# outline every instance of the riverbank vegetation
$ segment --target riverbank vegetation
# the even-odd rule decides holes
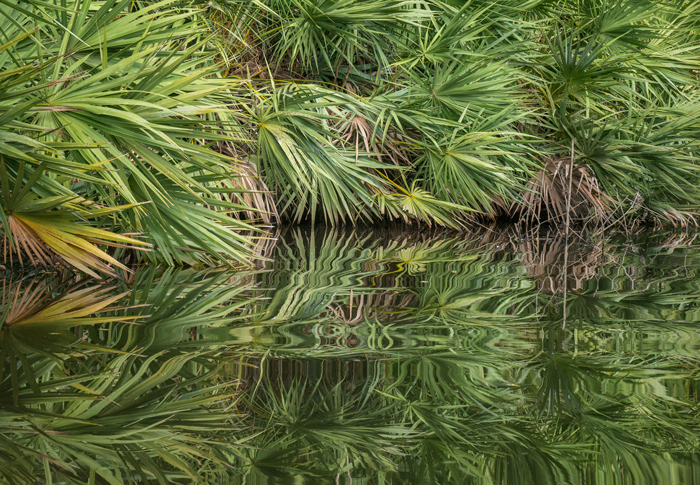
[[[700,137],[700,0],[437,0],[415,1],[384,0],[0,0],[0,224],[4,279],[0,301],[0,484],[357,482],[376,483],[662,483],[698,481],[698,286],[696,236],[700,200],[696,159]],[[679,233],[645,235],[647,227],[682,227]],[[581,230],[571,237],[557,228],[568,220]],[[338,226],[382,224],[341,232]],[[493,221],[516,222],[504,229]]]
[[[695,225],[700,197],[696,161],[699,137],[700,2],[696,0],[495,1],[301,0],[230,1],[33,0],[0,3],[0,198],[5,264],[66,265],[93,275],[110,275],[138,260],[175,265],[247,264],[261,256],[258,243],[266,226],[277,223],[324,222],[335,225],[391,221],[456,228],[485,219],[505,219],[531,223],[559,222],[567,212],[574,222],[607,227],[638,224]]]

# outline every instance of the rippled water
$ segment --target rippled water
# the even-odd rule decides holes
[[[395,228],[353,230],[290,229],[265,242],[261,254],[270,260],[260,269],[203,271],[141,268],[117,281],[101,282],[57,275],[6,274],[0,337],[0,483],[284,483],[665,484],[700,484],[699,350],[700,253],[691,234],[626,234],[571,236],[569,247],[555,230],[524,234],[512,227],[496,227],[465,234],[406,231]]]

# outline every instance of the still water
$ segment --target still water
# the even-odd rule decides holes
[[[162,483],[249,484],[700,484],[699,251],[694,234],[574,234],[568,243],[555,230],[526,233],[511,227],[494,227],[464,234],[410,231],[393,228],[350,230],[291,228],[263,242],[260,254],[269,260],[253,270],[207,270],[140,267],[118,280],[100,281],[59,274],[6,273],[4,280],[0,336],[0,484]]]

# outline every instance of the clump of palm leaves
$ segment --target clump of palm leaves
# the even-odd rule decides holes
[[[158,251],[140,254],[144,259],[172,263],[248,261],[254,241],[240,233],[254,229],[249,223],[226,214],[246,208],[232,182],[243,174],[236,159],[212,149],[212,144],[241,136],[233,120],[232,111],[215,95],[229,90],[230,84],[217,78],[216,68],[202,38],[202,24],[197,9],[180,9],[175,1],[139,6],[127,2],[112,0],[105,2],[76,1],[64,7],[28,4],[0,7],[4,39],[0,52],[3,117],[0,129],[2,144],[2,220],[6,252],[42,264],[55,257],[89,273],[109,273],[108,263],[119,267],[116,257],[94,247],[98,245],[127,249],[153,245]]]
[[[320,220],[335,224],[390,220],[456,227],[481,216],[542,220],[562,217],[562,199],[573,199],[575,219],[619,224],[626,221],[665,221],[682,227],[697,222],[698,78],[698,10],[694,1],[602,0],[591,2],[528,1],[408,2],[389,0],[268,0],[252,3],[169,0],[150,2],[72,0],[61,6],[32,1],[0,7],[3,40],[0,51],[2,190],[2,222],[7,258],[33,263],[59,262],[99,276],[109,274],[128,258],[176,265],[249,263],[258,252],[260,222]],[[41,211],[48,219],[19,220],[30,211]],[[573,159],[574,169],[560,161]]]
[[[374,171],[365,157],[396,165],[379,171],[414,199],[420,194],[451,205],[447,214],[438,213],[439,206],[402,209],[409,215],[446,224],[477,213],[526,218],[562,217],[569,184],[565,177],[573,178],[575,215],[580,219],[616,220],[610,215],[631,210],[648,219],[661,218],[677,224],[693,223],[696,205],[694,153],[697,149],[696,94],[698,79],[693,67],[696,56],[698,17],[687,2],[658,2],[642,0],[583,2],[466,2],[457,7],[449,3],[427,2],[422,5],[364,0],[345,2],[277,2],[272,0],[247,9],[220,7],[231,23],[248,25],[247,55],[253,52],[270,60],[264,77],[277,86],[292,77],[320,87],[304,99],[307,109],[316,105],[317,115],[307,114],[332,150],[312,150],[313,156],[331,154],[339,147],[354,148],[358,183]],[[321,191],[316,199],[288,192],[297,182],[294,177],[280,178],[279,167],[290,169],[296,164],[287,154],[269,152],[258,159],[259,172],[282,196],[280,203],[298,208],[293,217],[316,213],[316,204],[335,210],[330,219],[354,212],[363,191],[342,201],[336,192]],[[383,201],[388,199],[376,181],[363,183]],[[399,215],[385,204],[373,218]],[[573,157],[575,166],[571,174],[560,160]],[[335,101],[324,89],[335,91]],[[291,144],[278,135],[278,143]]]

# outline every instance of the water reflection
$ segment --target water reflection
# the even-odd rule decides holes
[[[700,483],[699,443],[698,320],[700,251],[688,235],[576,235],[567,248],[557,230],[534,233],[495,227],[468,234],[404,232],[394,227],[351,231],[292,229],[268,240],[264,252],[273,259],[265,268],[246,272],[177,270],[144,266],[107,283],[66,275],[5,275],[0,340],[0,483],[473,483],[477,484]],[[566,316],[563,312],[563,288],[567,288]]]

